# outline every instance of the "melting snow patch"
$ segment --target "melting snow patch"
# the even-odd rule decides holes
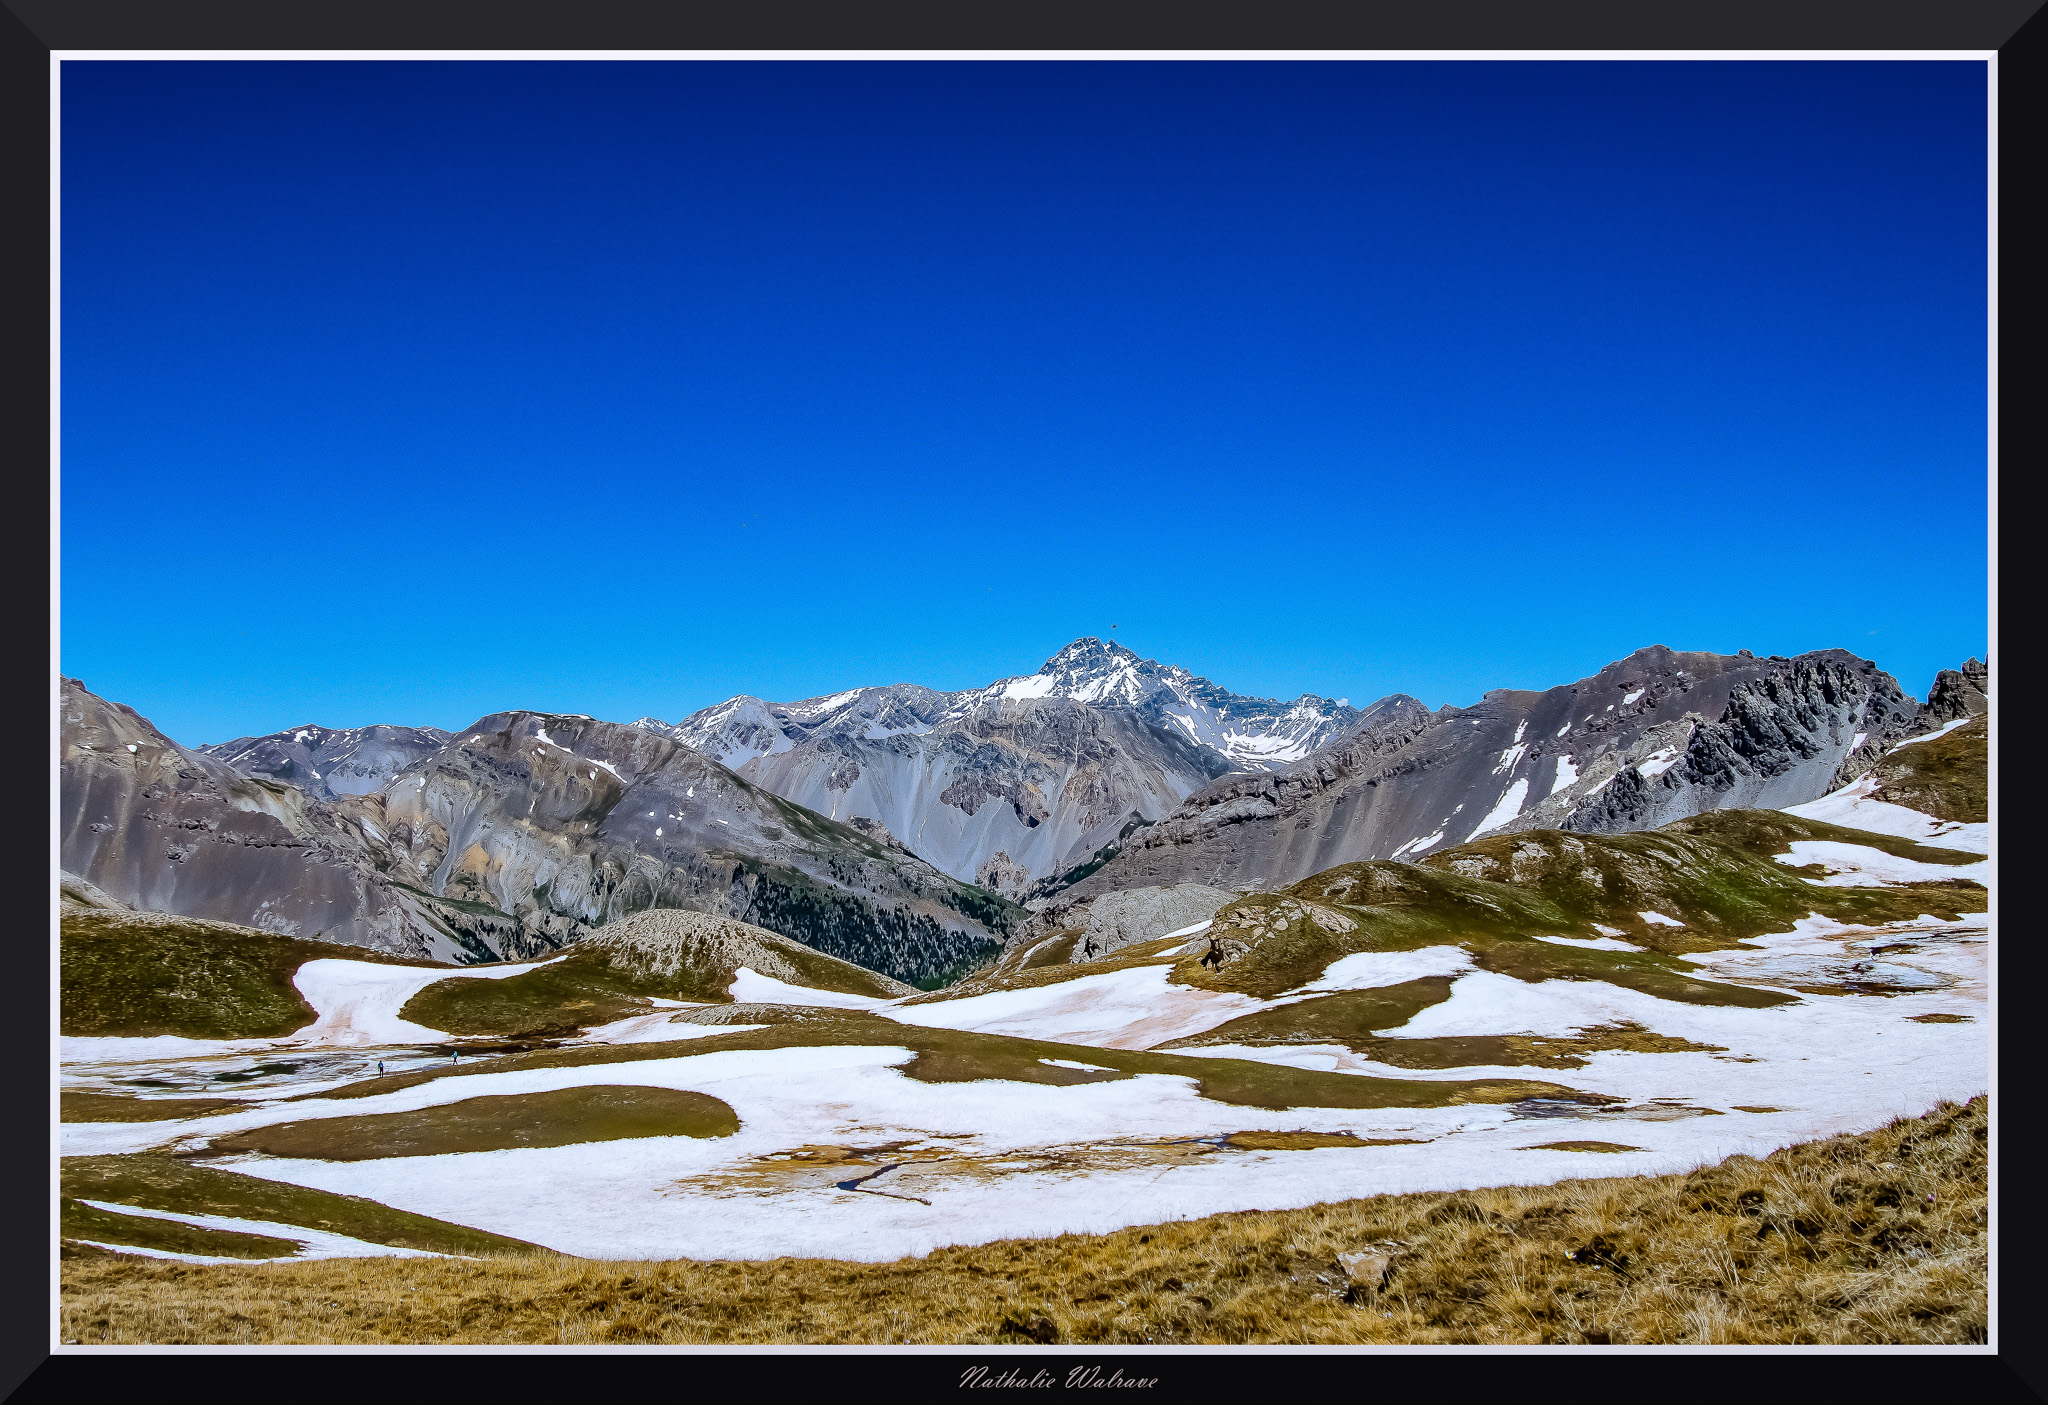
[[[1624,705],[1631,704],[1635,702],[1644,695],[1645,689],[1638,689],[1625,694],[1623,701]]]
[[[304,1246],[292,1259],[303,1260],[350,1257],[452,1257],[427,1251],[376,1244],[333,1233],[288,1224],[193,1213],[167,1213],[133,1206],[83,1199],[79,1203],[107,1212],[186,1225],[198,1228],[252,1234],[295,1241]],[[101,1244],[118,1252],[204,1263],[284,1262],[288,1259],[254,1259],[193,1255],[143,1249],[135,1246]]]
[[[1575,783],[1578,777],[1573,758],[1569,755],[1563,755],[1558,760],[1556,776],[1550,793],[1554,795]]]
[[[1921,844],[1982,854],[1988,853],[1989,827],[1986,823],[1965,823],[1939,820],[1927,814],[1871,798],[1878,784],[1875,777],[1867,774],[1855,782],[1819,800],[1785,808],[1782,812],[1871,832],[1912,839]]]
[[[399,1012],[414,995],[430,985],[449,979],[505,979],[566,958],[558,956],[547,961],[479,968],[425,968],[367,963],[335,958],[316,959],[302,964],[291,981],[319,1015],[315,1023],[282,1041],[297,1044],[390,1044],[446,1038],[445,1033],[400,1019]]]
[[[1988,880],[1988,861],[1964,865],[1931,864],[1899,857],[1871,847],[1830,841],[1793,841],[1790,853],[1775,856],[1775,861],[1796,868],[1818,863],[1827,867],[1829,877],[1808,880],[1824,886],[1887,886],[1960,879],[1984,883]]]
[[[1425,850],[1440,842],[1445,834],[1441,829],[1430,835],[1411,839],[1395,850],[1389,857],[1393,860],[1412,848],[1415,855],[1419,855]]]
[[[1322,977],[1289,993],[1359,990],[1382,987],[1434,976],[1458,976],[1474,969],[1470,954],[1461,946],[1443,945],[1396,952],[1364,952],[1342,957],[1329,965]]]
[[[947,1001],[896,1007],[877,1011],[903,1023],[1111,1048],[1142,1049],[1199,1032],[1268,1007],[1270,1003],[1237,993],[1208,991],[1169,984],[1170,966],[1148,965],[1065,981],[1055,985],[994,992]]]
[[[1529,789],[1528,779],[1524,778],[1514,782],[1502,796],[1493,809],[1481,821],[1468,837],[1468,842],[1481,834],[1511,822],[1518,816]]]
[[[1113,1072],[1118,1071],[1107,1067],[1063,1059],[1040,1058],[1038,1062],[1048,1066],[1064,1068],[1081,1071],[1102,1072]]]
[[[1660,748],[1636,767],[1638,773],[1645,777],[1654,777],[1662,774],[1676,764],[1680,754],[1674,748]]]
[[[1654,924],[1677,928],[1683,928],[1686,924],[1658,912],[1650,911],[1639,911],[1638,915],[1645,921]]]
[[[1616,929],[1596,922],[1591,924],[1596,930],[1610,937],[1621,937],[1625,935],[1622,929]]]
[[[876,1009],[892,1002],[884,998],[863,996],[789,984],[761,974],[743,966],[738,969],[727,990],[734,1002],[804,1005],[866,1010]]]
[[[1539,935],[1536,939],[1542,941],[1592,949],[1617,951],[1636,952],[1642,950],[1638,945],[1608,937],[1593,939],[1584,939],[1550,935]],[[1600,928],[1604,931],[1612,929]]]
[[[1894,744],[1894,748],[1935,740],[1964,725],[1974,718],[1966,717],[1948,723],[1934,732],[1902,740]]]

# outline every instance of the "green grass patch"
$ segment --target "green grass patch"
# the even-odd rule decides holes
[[[589,1086],[534,1093],[477,1097],[449,1105],[356,1117],[323,1118],[261,1127],[213,1139],[205,1154],[258,1153],[277,1157],[349,1161],[557,1146],[654,1137],[722,1137],[737,1131],[740,1122],[728,1104],[706,1094],[662,1088],[630,1086]]]
[[[1203,1032],[1160,1046],[1162,1050],[1180,1050],[1210,1045],[1237,1044],[1253,1045],[1298,1043],[1340,1044],[1355,1050],[1389,1042],[1374,1035],[1374,1030],[1398,1028],[1423,1010],[1450,998],[1452,977],[1436,976],[1365,990],[1342,992],[1284,1005],[1242,1016]]]
[[[1863,846],[1920,863],[1962,865],[1983,862],[1984,855],[1923,845],[1901,837],[1885,835],[1768,810],[1720,810],[1676,821],[1662,827],[1657,833],[1686,835],[1722,844],[1764,859],[1791,852],[1790,845],[1796,841],[1826,841]]]
[[[1895,749],[1879,761],[1872,771],[1878,782],[1874,798],[1928,814],[1945,821],[1980,823],[1988,821],[1988,718],[1978,717],[1934,741]]]
[[[1874,925],[1932,914],[1951,920],[1982,908],[1982,890],[1968,885],[1883,888],[1820,887],[1768,857],[1794,839],[1823,835],[1860,843],[1884,838],[1761,812],[1726,812],[1649,832],[1599,836],[1538,829],[1460,846],[1414,864],[1371,861],[1340,865],[1276,893],[1248,895],[1220,910],[1207,935],[1224,954],[1220,965],[1204,966],[1200,955],[1182,958],[1171,977],[1174,983],[1272,998],[1314,980],[1336,959],[1359,952],[1408,950],[1434,944],[1461,944],[1474,951],[1481,967],[1530,979],[1595,979],[1686,1003],[1761,1006],[1786,998],[1694,978],[1675,955],[1738,947],[1744,939],[1788,929],[1815,912],[1848,923]],[[1571,948],[1533,940],[1539,936],[1600,937],[1604,926],[1646,950],[1635,953]],[[1678,929],[1641,917],[1653,911],[1685,924]]]
[[[1397,1144],[1386,1140],[1366,1140],[1347,1132],[1333,1133],[1298,1131],[1287,1132],[1259,1131],[1235,1132],[1223,1139],[1225,1145],[1241,1150],[1273,1151],[1282,1150],[1303,1150],[1336,1147],[1363,1147],[1375,1145]],[[1404,1139],[1400,1144],[1415,1144]]]
[[[419,967],[441,965],[354,947],[281,936],[231,924],[150,913],[73,909],[62,914],[60,930],[60,1030],[63,1035],[137,1037],[170,1035],[201,1039],[277,1038],[311,1025],[317,1016],[290,981],[306,961],[325,958]]]
[[[214,1113],[246,1108],[248,1104],[234,1100],[196,1098],[143,1098],[70,1089],[60,1089],[60,1123],[143,1122],[186,1119]]]
[[[322,1230],[377,1244],[451,1254],[476,1254],[537,1249],[526,1242],[402,1211],[368,1199],[337,1194],[198,1165],[160,1154],[144,1154],[63,1158],[60,1167],[61,1195],[176,1213],[195,1213],[264,1221]]]
[[[297,1242],[258,1234],[193,1227],[173,1222],[108,1212],[67,1197],[60,1199],[60,1238],[178,1253],[248,1259],[287,1258],[296,1255],[302,1246]]]
[[[654,1009],[635,984],[662,986],[658,981],[638,982],[614,970],[592,953],[574,952],[565,959],[517,976],[500,979],[457,978],[431,984],[413,996],[399,1012],[402,1019],[454,1035],[517,1038],[569,1037],[584,1029]],[[671,995],[664,989],[653,992],[672,999],[702,999],[693,995]]]

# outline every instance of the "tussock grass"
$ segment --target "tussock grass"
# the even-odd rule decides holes
[[[791,1258],[764,1262],[598,1262],[545,1253],[472,1260],[335,1260],[297,1264],[198,1267],[87,1254],[61,1264],[61,1336],[77,1343],[996,1343],[1025,1348],[1030,1330],[1064,1343],[1982,1343],[1987,1332],[1986,1103],[1981,1098],[1876,1130],[1792,1147],[1760,1160],[1739,1156],[1688,1175],[1571,1180],[1556,1185],[1381,1197],[1287,1211],[1220,1215],[1099,1235],[1003,1241],[879,1265]]]

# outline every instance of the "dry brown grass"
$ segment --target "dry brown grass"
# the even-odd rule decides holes
[[[282,1265],[188,1266],[86,1253],[62,1264],[62,1336],[79,1343],[1027,1343],[1035,1318],[1047,1319],[1055,1341],[1095,1343],[1982,1343],[1987,1333],[1986,1102],[1981,1099],[1881,1128],[1672,1176],[1577,1180],[1550,1186],[1381,1197],[1284,1212],[1231,1214],[1094,1236],[1004,1241],[884,1264],[788,1259],[765,1262],[595,1262],[548,1254],[476,1260],[344,1260]],[[1353,1285],[1339,1255],[1374,1265],[1371,1283]]]

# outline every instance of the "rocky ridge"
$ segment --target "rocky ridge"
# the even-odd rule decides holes
[[[1035,673],[952,694],[906,684],[859,689],[785,705],[742,695],[669,725],[648,717],[633,725],[669,736],[778,794],[836,818],[876,820],[945,873],[1015,896],[1099,849],[1131,819],[1156,820],[1201,784],[1237,769],[1264,770],[1307,756],[1360,715],[1346,704],[1306,695],[1290,703],[1238,696],[1184,670],[1141,658],[1122,646],[1089,637],[1063,648]]]
[[[65,680],[61,789],[63,869],[128,905],[455,962],[524,958],[556,950],[606,923],[647,908],[676,907],[739,918],[904,981],[934,981],[991,953],[1018,911],[998,897],[938,872],[885,837],[839,824],[768,793],[662,735],[587,718],[519,712],[490,716],[404,768],[378,791],[329,800],[177,745],[132,711]]]
[[[398,772],[446,744],[450,734],[440,729],[379,725],[347,729],[332,729],[310,724],[261,737],[246,737],[223,743],[197,747],[194,752],[224,761],[244,775],[287,782],[322,800],[379,791]]]
[[[1133,831],[1099,863],[1056,887],[1041,885],[1032,898],[1095,896],[1122,888],[1193,882],[1240,890],[1277,888],[1340,864],[1370,859],[1410,860],[1490,834],[1544,828],[1600,833],[1646,829],[1712,808],[1772,808],[1810,801],[1865,772],[1894,742],[1921,729],[1922,708],[1873,664],[1837,649],[1780,659],[1679,652],[1659,646],[1641,650],[1583,680],[1544,691],[1495,690],[1472,707],[1431,710],[1401,695],[1376,703],[1328,747],[1305,760],[1267,773],[1228,775],[1193,793],[1169,816]]]

